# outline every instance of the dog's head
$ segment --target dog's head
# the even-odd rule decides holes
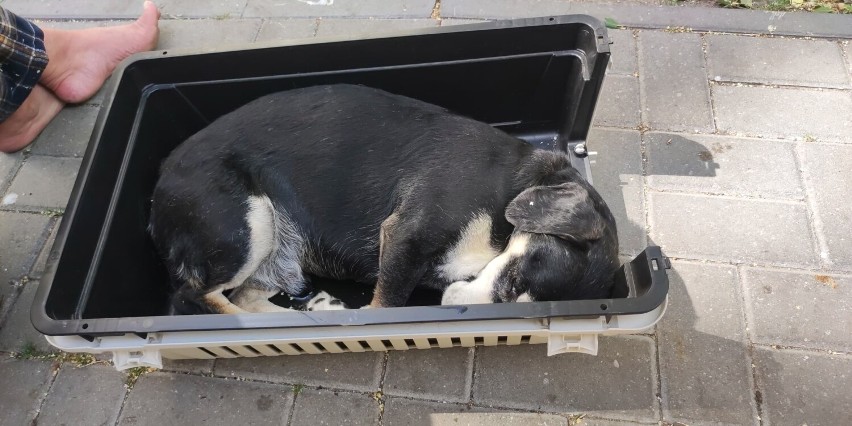
[[[453,283],[445,290],[442,304],[472,304],[476,303],[573,300],[609,298],[613,284],[613,277],[618,265],[618,250],[614,219],[600,197],[589,187],[573,182],[555,185],[531,187],[519,194],[507,207],[505,213],[506,218],[515,228],[505,251],[486,266],[474,280]]]

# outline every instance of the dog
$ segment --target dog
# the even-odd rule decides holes
[[[619,263],[616,222],[601,196],[572,166],[568,154],[535,147],[492,126],[458,115],[438,106],[368,87],[340,84],[295,89],[263,96],[216,120],[181,144],[163,161],[153,195],[148,231],[169,272],[175,289],[169,305],[171,314],[274,312],[286,310],[268,300],[280,292],[302,301],[314,294],[308,275],[375,285],[370,308],[403,307],[417,286],[443,291],[442,304],[549,301],[609,298]],[[319,304],[314,297],[310,309],[343,308],[333,297]]]

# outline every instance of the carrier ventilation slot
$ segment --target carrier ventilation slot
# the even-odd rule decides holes
[[[288,343],[205,347],[192,348],[212,358],[225,358],[313,354],[421,349],[484,346],[513,345],[543,343],[547,341],[547,336],[525,335],[497,335],[469,336],[454,337],[433,337],[395,338],[376,340],[353,340]]]

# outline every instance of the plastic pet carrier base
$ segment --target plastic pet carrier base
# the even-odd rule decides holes
[[[597,300],[440,306],[434,297],[414,298],[408,307],[382,309],[182,316],[167,316],[170,287],[168,274],[145,230],[160,163],[176,146],[220,116],[256,98],[277,91],[322,84],[345,83],[366,85],[436,104],[500,128],[536,146],[567,151],[581,174],[591,181],[586,139],[610,55],[606,30],[600,22],[588,16],[571,15],[424,29],[362,40],[325,39],[198,53],[148,52],[125,61],[114,73],[31,311],[32,324],[56,347],[69,352],[110,353],[118,370],[139,366],[162,367],[162,359],[222,358],[547,343],[547,355],[569,352],[597,353],[597,336],[640,332],[653,326],[664,314],[668,293],[667,260],[658,247],[649,247],[617,272],[612,298]],[[350,283],[331,283],[339,288],[356,288]]]

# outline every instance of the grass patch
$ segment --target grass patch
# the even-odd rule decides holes
[[[40,211],[39,214],[50,217],[54,218],[57,217],[62,217],[64,214],[64,209],[56,208],[49,208]]]
[[[84,353],[50,352],[40,351],[33,343],[27,342],[21,348],[18,352],[14,352],[12,356],[16,359],[25,360],[47,360],[62,363],[72,364],[77,367],[84,367],[95,364],[99,362],[92,354]]]
[[[717,0],[717,4],[726,8],[743,8],[776,11],[806,11],[818,13],[833,13],[852,14],[852,3],[848,3],[843,0]]]
[[[136,367],[126,370],[125,386],[129,389],[132,389],[140,377],[144,375],[157,370],[156,368],[150,367]]]
[[[304,384],[295,384],[292,386],[293,390],[294,396],[297,396],[304,390],[305,386]]]

